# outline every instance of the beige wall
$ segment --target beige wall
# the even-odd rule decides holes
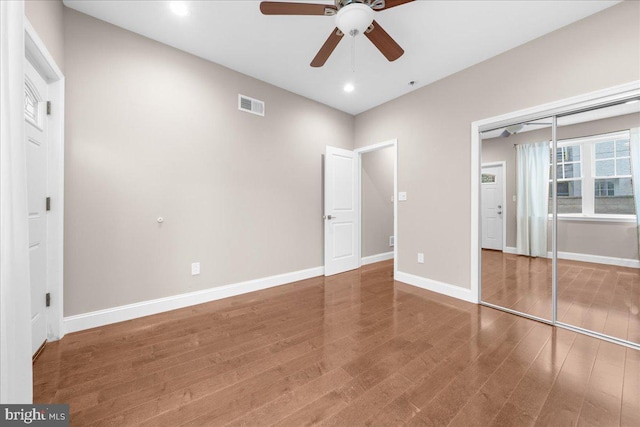
[[[58,66],[64,72],[64,38],[63,11],[65,8],[61,0],[25,0],[25,14],[37,33],[44,43]]]
[[[354,119],[349,115],[98,20],[65,8],[65,60],[67,66],[65,212],[65,316],[315,267],[323,265],[322,158],[325,144],[352,149]],[[237,93],[266,101],[266,117],[260,117],[237,110]],[[190,276],[190,264],[200,260],[202,275]],[[157,217],[164,217],[164,224],[157,224]]]
[[[392,198],[394,191],[394,176],[395,150],[392,146],[387,148],[362,154],[362,174],[361,178],[362,196],[362,256],[365,257],[393,251],[393,247],[389,247],[389,237],[394,235],[393,206]]]
[[[632,259],[638,259],[638,249],[637,228],[636,223],[591,221],[582,221],[560,220],[558,227],[558,251]],[[507,247],[516,247],[516,204],[512,197],[517,195],[516,151],[512,145],[540,142],[551,139],[551,127],[541,130],[519,133],[506,138],[494,138],[482,141],[482,162],[506,161],[506,199],[507,203],[506,228],[507,233],[506,240]],[[558,139],[564,139],[606,133],[640,126],[640,114],[636,113],[569,126],[558,127]]]
[[[399,191],[407,191],[408,200],[398,204],[399,271],[467,288],[470,284],[471,221],[470,216],[471,185],[470,168],[471,150],[470,127],[474,121],[640,79],[640,2],[624,2],[599,13],[392,101],[356,117],[355,140],[356,146],[397,138],[399,158]],[[425,264],[416,263],[416,252],[425,253]]]
[[[470,125],[472,121],[640,79],[639,3],[625,2],[360,115],[354,119],[348,115],[68,9],[57,2],[27,3],[27,15],[62,69],[64,60],[67,80],[65,316],[322,265],[321,155],[326,144],[348,148],[399,138],[399,190],[408,192],[408,201],[399,203],[400,271],[468,288],[470,273]],[[265,100],[267,115],[262,118],[237,111],[237,93]],[[202,262],[202,275],[192,277],[189,271],[191,261]],[[425,265],[415,263],[415,252],[425,252]],[[59,36],[64,8],[64,45]],[[166,219],[161,226],[155,221],[160,215]]]

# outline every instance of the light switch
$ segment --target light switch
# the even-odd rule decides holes
[[[424,262],[424,254],[422,253],[418,253],[417,255],[417,259],[418,263],[419,263],[423,264]]]
[[[398,200],[401,201],[406,201],[407,199],[407,193],[405,192],[399,192],[398,196]]]
[[[512,201],[515,202],[517,201],[516,195],[513,195],[512,197]]]

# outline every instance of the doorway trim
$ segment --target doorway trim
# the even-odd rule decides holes
[[[47,290],[51,295],[51,304],[47,309],[47,340],[57,340],[63,337],[64,333],[63,324],[63,287],[64,191],[64,123],[65,77],[53,58],[29,21],[25,16],[24,20],[25,38],[25,57],[44,78],[49,87],[49,96],[52,107],[48,125],[49,130],[47,159],[48,163],[47,182],[47,193],[51,200],[51,209],[47,215],[47,238],[48,242],[47,261]]]
[[[394,261],[393,275],[396,280],[398,265],[398,208],[398,155],[397,138],[386,141],[359,148],[353,150],[357,154],[356,158],[359,181],[359,196],[357,199],[357,204],[360,226],[362,228],[362,181],[361,177],[362,173],[362,155],[368,153],[390,147],[393,147],[394,157],[394,194],[393,198],[394,222],[394,245],[393,249]],[[359,253],[362,254],[362,232],[360,232],[358,241]],[[359,262],[359,266],[362,267],[362,258],[360,255]]]
[[[554,123],[553,130],[553,146],[556,147],[555,122],[556,116],[570,114],[585,110],[593,109],[633,99],[640,96],[640,79],[628,83],[549,103],[493,117],[472,122],[471,127],[471,278],[471,290],[477,298],[478,303],[491,306],[482,302],[481,293],[481,273],[480,258],[481,250],[480,227],[480,196],[481,144],[480,133],[485,131],[498,129],[518,122],[532,121],[553,116]],[[636,349],[640,349],[640,345],[628,341],[589,331],[558,321],[556,314],[557,274],[554,263],[554,270],[552,274],[552,291],[553,295],[552,320],[539,319],[529,315],[500,307],[494,306],[501,310],[536,320],[543,321],[562,328],[588,335]],[[557,246],[555,228],[557,224],[554,220],[552,239],[552,252],[555,260],[557,253]],[[554,205],[554,218],[556,214]]]
[[[506,234],[507,214],[508,210],[507,206],[506,183],[506,171],[507,173],[506,161],[497,161],[493,162],[481,163],[481,169],[487,167],[491,167],[500,166],[502,169],[502,210],[503,214],[502,229],[502,252],[505,252],[506,246]]]

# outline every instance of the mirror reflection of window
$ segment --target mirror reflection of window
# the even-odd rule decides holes
[[[635,215],[631,170],[629,131],[594,135],[589,137],[566,140],[559,140],[556,154],[557,162],[557,182],[558,214],[581,214],[585,216],[612,215]],[[586,192],[593,194],[593,198],[586,196]],[[550,180],[550,200],[552,193]]]

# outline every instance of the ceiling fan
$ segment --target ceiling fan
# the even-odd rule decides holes
[[[522,123],[514,125],[513,125],[506,127],[502,133],[501,132],[500,137],[508,137],[512,135],[516,134],[521,131],[524,127],[526,123]]]
[[[513,125],[505,127],[503,131],[500,135],[500,137],[510,137],[510,136],[518,133],[523,130],[527,126],[551,126],[553,123],[543,122],[525,122]]]
[[[373,19],[374,13],[414,1],[415,0],[335,0],[335,5],[263,1],[260,5],[261,12],[266,15],[308,15],[335,16],[336,27],[320,49],[310,65],[314,67],[322,67],[345,34],[354,37],[363,33],[389,61],[394,61],[403,55],[404,51],[386,31]]]

